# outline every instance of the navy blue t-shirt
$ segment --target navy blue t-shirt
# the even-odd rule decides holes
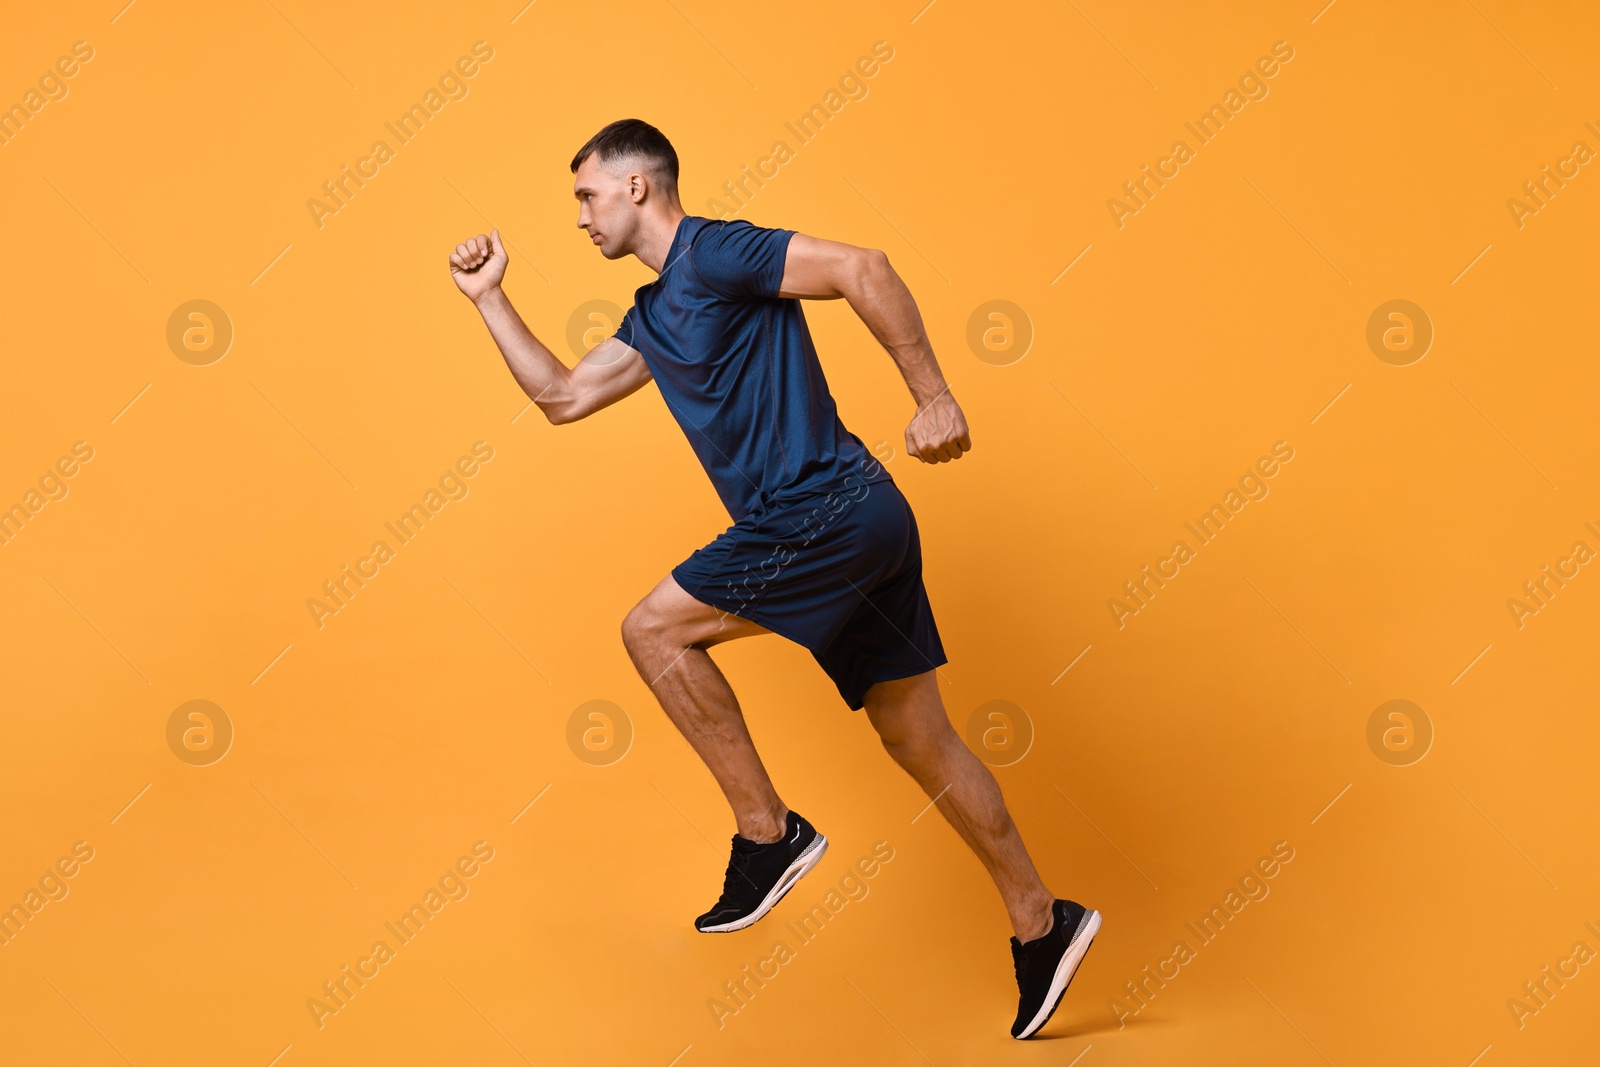
[[[839,419],[798,299],[779,297],[787,248],[794,231],[758,227],[742,220],[726,221],[684,216],[657,280],[640,288],[614,336],[640,353],[734,521],[809,495],[851,491],[860,485],[891,480],[888,473]]]

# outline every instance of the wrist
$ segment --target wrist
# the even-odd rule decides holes
[[[485,311],[489,308],[501,303],[506,299],[500,286],[497,284],[472,298],[474,304],[481,311]]]
[[[938,381],[913,392],[913,396],[916,407],[919,411],[924,410],[940,400],[949,399],[953,400],[949,385],[942,381]]]

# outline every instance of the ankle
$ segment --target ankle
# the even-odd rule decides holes
[[[782,840],[786,834],[789,809],[780,804],[776,809],[747,820],[740,820],[739,835],[749,840],[763,844],[770,844]]]
[[[1031,910],[1022,916],[1014,917],[1013,922],[1015,934],[1019,942],[1026,943],[1043,937],[1053,929],[1055,919],[1054,910],[1054,903],[1053,899],[1044,904],[1042,909]]]

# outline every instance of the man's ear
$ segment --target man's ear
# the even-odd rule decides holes
[[[636,204],[642,202],[645,198],[647,190],[646,182],[642,174],[635,172],[628,176],[630,200]]]

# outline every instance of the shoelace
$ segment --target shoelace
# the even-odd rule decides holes
[[[1014,957],[1014,966],[1019,989],[1026,989],[1026,980],[1030,956],[1024,952],[1015,952]]]
[[[1027,946],[1036,944],[1036,942],[1030,941],[1013,950],[1015,972],[1020,989],[1026,989],[1026,982],[1031,961],[1034,957],[1034,953],[1028,950]],[[1047,933],[1054,932],[1054,925]],[[1041,939],[1046,935],[1041,935]]]
[[[745,884],[754,885],[747,873],[749,863],[754,854],[754,849],[740,848],[739,841],[734,839],[729,862],[726,870],[722,896],[724,901],[731,899],[742,880]]]

